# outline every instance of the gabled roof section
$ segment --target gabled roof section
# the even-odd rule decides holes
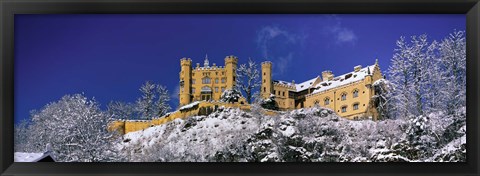
[[[299,92],[300,92],[309,88],[313,87],[315,82],[318,80],[320,80],[320,76],[318,76],[314,78],[306,81],[299,84],[295,84],[296,88],[296,91]]]
[[[319,82],[321,80],[320,77],[321,76],[318,76],[314,78],[298,84],[290,82],[278,80],[275,80],[274,83],[280,84],[293,88],[295,92],[299,92],[305,90],[307,90],[309,88],[313,88],[313,87],[315,84],[315,82]]]

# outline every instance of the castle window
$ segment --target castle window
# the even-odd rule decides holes
[[[211,79],[207,77],[206,77],[202,79],[202,83],[205,84],[210,84],[211,83]]]
[[[359,105],[360,104],[357,103],[353,104],[353,110],[358,110]]]
[[[266,80],[264,78],[263,83],[266,83]]]
[[[343,112],[344,114],[347,110],[347,106],[345,106],[341,107],[342,114]]]
[[[222,75],[224,75],[224,72],[222,72]]]
[[[315,106],[319,105],[319,101],[317,100],[315,100],[314,104]]]
[[[192,88],[192,94],[196,93],[195,92],[195,88]],[[182,89],[182,91],[183,91],[183,90]]]
[[[353,98],[354,98],[358,97],[358,93],[359,91],[358,90],[354,90],[353,93]]]
[[[264,75],[266,75],[265,71],[263,74]]]
[[[236,77],[234,75],[233,77],[233,82],[237,81],[236,80]]]
[[[217,76],[218,74],[218,72],[214,72],[216,73]]]
[[[285,92],[283,92],[283,96],[285,96]]]
[[[324,105],[329,105],[330,101],[330,99],[328,97],[324,99]]]
[[[218,87],[215,87],[215,93],[218,93],[218,89],[219,91]]]
[[[342,101],[346,100],[347,93],[342,93],[341,95],[341,99]]]
[[[222,94],[225,90],[225,87],[223,87],[221,88]]]
[[[217,77],[215,80],[216,85],[217,83],[218,85],[219,80]]]
[[[266,87],[264,87],[264,92],[266,92]]]
[[[192,84],[195,84],[195,79],[192,79]]]
[[[223,83],[227,82],[226,81],[226,78],[222,78],[221,81]]]
[[[275,95],[276,94],[276,90],[274,90],[273,94]]]

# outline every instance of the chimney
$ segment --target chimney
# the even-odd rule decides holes
[[[328,80],[332,80],[334,76],[332,72],[333,71],[327,70],[325,71],[323,71],[322,74],[322,80],[324,81]]]
[[[354,67],[354,71],[357,72],[361,70],[362,68],[362,66],[360,65],[358,65]]]

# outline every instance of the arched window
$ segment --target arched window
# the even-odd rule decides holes
[[[327,96],[324,100],[324,105],[329,105],[330,101],[330,98],[328,97]]]
[[[344,92],[341,94],[341,99],[342,101],[346,100],[347,94],[348,93]]]
[[[358,96],[358,92],[360,92],[356,89],[352,92],[353,94],[353,98],[359,97]]]
[[[314,103],[315,106],[318,106],[319,104],[319,100],[315,100]]]
[[[341,112],[344,113],[347,111],[347,106],[342,106],[341,108]]]

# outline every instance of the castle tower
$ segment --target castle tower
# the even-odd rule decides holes
[[[272,75],[272,62],[268,61],[266,61],[261,63],[262,79],[261,94],[263,98],[267,98],[269,97],[271,93],[273,88],[272,83],[272,79],[271,81]]]
[[[180,105],[181,106],[188,104],[191,102],[191,84],[192,62],[190,58],[182,58],[180,61],[181,65],[180,78],[180,89],[179,93]]]
[[[225,58],[225,62],[226,78],[226,90],[231,89],[234,87],[236,79],[236,71],[237,67],[238,59],[236,56],[230,55]]]

